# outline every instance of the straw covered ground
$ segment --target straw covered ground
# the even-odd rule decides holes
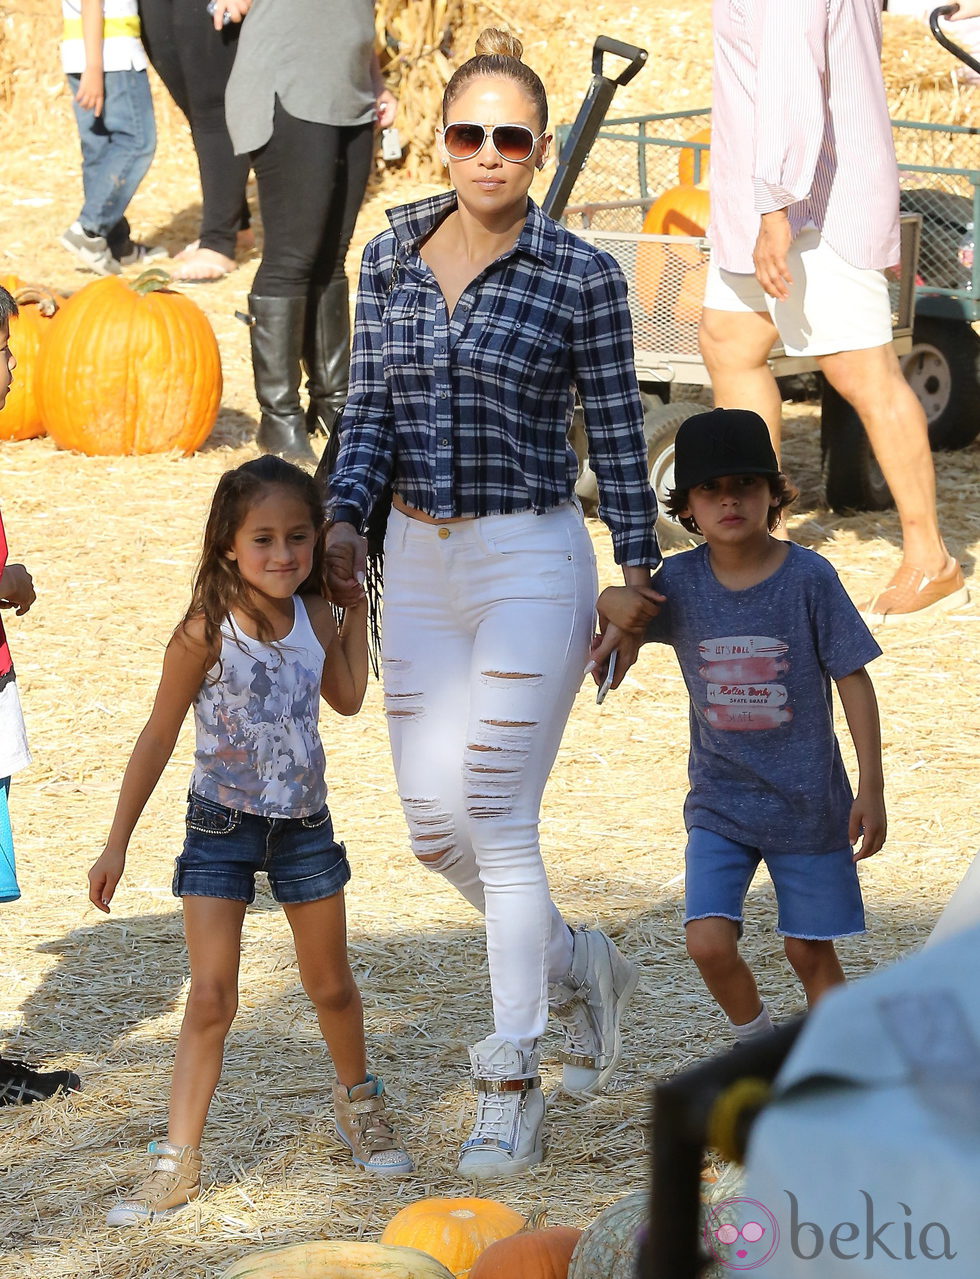
[[[193,293],[212,320],[223,351],[226,393],[214,436],[196,456],[95,459],[60,452],[46,439],[1,447],[0,494],[13,556],[31,566],[40,599],[29,616],[9,623],[36,762],[15,780],[12,804],[24,898],[0,911],[0,1045],[5,1053],[77,1069],[85,1090],[68,1100],[0,1112],[0,1229],[3,1279],[193,1279],[213,1275],[250,1248],[317,1237],[376,1238],[398,1206],[426,1195],[466,1193],[453,1164],[471,1112],[465,1046],[491,1029],[479,922],[410,856],[390,768],[378,685],[356,721],[325,720],[335,821],[355,868],[349,895],[351,950],[364,994],[371,1059],[384,1074],[419,1173],[394,1185],[355,1176],[330,1128],[327,1060],[299,983],[283,918],[263,888],[245,923],[241,1006],[205,1139],[208,1193],[174,1221],[131,1232],[108,1232],[103,1213],[143,1166],[142,1146],[164,1130],[169,1073],[187,980],[178,904],[169,891],[193,742],[187,726],[133,842],[130,867],[108,919],[86,904],[85,872],[102,847],[126,757],[149,709],[166,639],[185,606],[208,499],[220,472],[254,455],[255,416],[245,330],[232,316],[244,306],[255,259],[220,284]],[[489,1192],[524,1211],[547,1205],[551,1222],[585,1226],[605,1205],[645,1182],[650,1084],[727,1044],[723,1024],[684,953],[680,918],[687,717],[682,684],[669,654],[647,651],[624,687],[597,711],[590,686],[582,688],[546,798],[541,829],[555,896],[571,921],[600,922],[643,967],[643,982],[629,1019],[624,1067],[607,1097],[586,1105],[556,1092],[555,1037],[546,1042],[550,1153],[543,1168]],[[980,613],[973,605],[954,616],[881,634],[885,654],[873,667],[882,708],[891,835],[885,850],[862,869],[871,933],[841,947],[847,973],[855,978],[918,947],[975,852],[974,756],[980,696],[974,675]],[[5,138],[0,187],[0,269],[67,288],[87,282],[55,242],[80,202],[76,133],[56,64],[56,5],[7,0],[0,14],[0,82]],[[585,13],[545,0],[516,26],[552,87],[557,120],[569,120],[588,82],[590,41],[601,31],[653,49],[650,65],[615,105],[619,113],[703,105],[708,99],[708,4],[641,6],[602,0]],[[859,599],[890,574],[899,554],[895,514],[834,517],[822,507],[815,410],[787,405],[786,464],[802,490],[792,535],[826,554]],[[138,233],[176,249],[194,234],[200,207],[192,153],[180,116],[158,93],[159,158],[131,210]],[[979,550],[980,446],[936,457],[943,530],[969,571]],[[752,890],[745,948],[777,1017],[798,1012],[802,1001],[777,948],[773,894],[763,877]],[[901,24],[889,70],[892,92],[933,93],[934,118],[964,110],[926,42],[900,79],[911,24]],[[414,177],[385,176],[364,208],[351,265],[388,205],[429,187],[435,176],[417,159]],[[591,524],[604,582],[616,580],[606,531]],[[490,4],[457,17],[469,32],[502,10]]]

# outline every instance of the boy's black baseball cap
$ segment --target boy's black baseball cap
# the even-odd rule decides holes
[[[730,475],[757,475],[774,476],[779,473],[779,467],[766,424],[762,417],[752,410],[718,408],[692,416],[682,423],[676,435],[674,447],[674,490],[687,490],[712,479]]]

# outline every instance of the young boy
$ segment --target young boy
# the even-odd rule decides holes
[[[13,666],[3,626],[0,620],[0,902],[16,900],[21,895],[16,879],[13,844],[7,801],[12,773],[30,763],[30,759]],[[40,1072],[24,1063],[0,1057],[0,1104],[27,1104],[79,1086],[78,1076],[66,1071]],[[0,514],[0,610],[13,608],[18,616],[27,613],[35,600],[32,577],[23,564],[7,564],[7,547],[3,522]],[[17,313],[17,305],[10,293],[0,286],[0,411],[4,405],[16,365],[9,343],[9,322]]]
[[[675,438],[675,482],[666,509],[687,528],[704,536],[705,545],[667,558],[656,583],[666,600],[657,614],[653,593],[626,587],[605,590],[600,608],[614,624],[636,631],[646,625],[646,640],[673,645],[690,695],[690,790],[686,802],[686,946],[739,1041],[750,1039],[772,1027],[752,974],[738,951],[745,895],[760,860],[765,860],[775,887],[786,954],[803,985],[809,1006],[844,978],[833,939],[864,931],[864,913],[855,862],[880,850],[886,834],[879,722],[875,694],[865,666],[881,652],[828,561],[813,551],[771,536],[783,510],[796,496],[780,471],[763,418],[746,410],[718,409],[687,419]],[[853,797],[834,732],[831,681],[835,682],[857,755],[860,787]]]
[[[167,252],[161,247],[133,242],[125,212],[153,158],[156,142],[155,120],[147,72],[148,59],[141,43],[137,0],[62,0],[64,23],[61,60],[73,95],[73,105],[81,140],[84,204],[77,220],[63,234],[60,242],[88,268],[101,275],[118,273],[121,267],[140,263]]]

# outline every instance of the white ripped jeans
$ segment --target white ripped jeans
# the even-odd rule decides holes
[[[548,1015],[547,984],[565,978],[571,963],[571,935],[551,897],[539,844],[539,806],[589,654],[597,590],[594,551],[577,504],[569,503],[538,516],[531,511],[434,526],[391,511],[385,546],[383,661],[386,712],[396,777],[414,853],[425,866],[444,875],[485,918],[495,1032],[528,1052],[544,1031]]]

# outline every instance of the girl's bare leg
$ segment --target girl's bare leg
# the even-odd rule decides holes
[[[315,1007],[319,1025],[333,1062],[338,1081],[348,1089],[364,1082],[367,1076],[366,1056],[361,998],[347,957],[345,899],[342,891],[330,897],[309,903],[283,904],[293,934],[299,970],[303,986]]]
[[[199,1146],[210,1102],[221,1074],[224,1042],[237,1010],[242,925],[246,907],[245,902],[197,896],[183,897],[184,928],[190,963],[191,983],[176,1052],[171,1092],[168,1140],[175,1146]]]

